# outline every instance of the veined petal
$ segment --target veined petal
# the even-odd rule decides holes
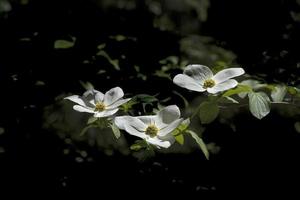
[[[146,139],[147,136],[146,135],[144,132],[139,131],[133,127],[128,124],[125,124],[124,127],[126,131],[127,132],[132,135],[139,137],[143,139]]]
[[[147,142],[152,144],[158,147],[158,148],[162,147],[165,148],[169,148],[171,146],[171,142],[167,140],[160,140],[159,138],[155,137],[156,138],[147,137],[146,140]]]
[[[77,95],[71,95],[73,96],[66,97],[63,99],[67,99],[78,104],[82,106],[86,106],[86,103],[83,98]]]
[[[242,68],[227,68],[229,69],[225,69],[221,71],[220,71],[211,78],[217,83],[215,84],[221,83],[230,79],[234,77],[240,76],[241,75],[245,73],[244,69]]]
[[[169,124],[168,126],[160,130],[159,129],[158,135],[159,137],[163,137],[167,135],[177,128],[183,120],[182,118],[180,119],[178,119]]]
[[[74,104],[73,109],[79,112],[96,113],[94,112],[95,111],[90,108],[81,106],[82,105],[75,105]]]
[[[113,88],[106,92],[104,96],[104,101],[105,105],[109,106],[110,105],[117,101],[119,99],[123,97],[124,95],[124,94],[123,90],[119,87],[114,87],[116,88]]]
[[[125,124],[128,123],[128,122],[132,116],[117,116],[119,117],[115,117],[114,120],[115,125],[120,129],[125,130]]]
[[[139,116],[135,118],[137,118],[143,122],[144,124],[148,125],[153,124],[157,125],[158,121],[159,123],[159,118],[155,115],[149,115],[147,116]]]
[[[114,121],[116,125],[117,126],[121,129],[125,130],[125,125],[130,126],[137,130],[141,132],[145,131],[147,127],[147,125],[141,121],[138,117],[126,116],[122,116],[120,117],[116,117]]]
[[[193,64],[195,65],[189,65],[185,68],[184,73],[185,74],[191,77],[196,80],[202,85],[203,84],[205,80],[210,79],[212,78],[213,74],[211,70],[207,66],[201,65],[197,65]]]
[[[95,102],[102,102],[104,99],[104,94],[100,92],[97,92],[95,95]]]
[[[127,103],[131,98],[126,98],[128,99],[124,99],[118,100],[114,103],[106,107],[109,109],[117,108],[118,107],[123,104]]]
[[[179,108],[175,105],[171,105],[169,106],[168,106],[164,108],[157,113],[158,118],[159,118],[161,123],[164,125],[169,124],[175,120],[179,118],[180,118],[180,112]],[[162,127],[157,127],[160,128]]]
[[[208,88],[207,91],[210,93],[215,94],[219,92],[224,91],[235,87],[239,84],[238,83],[236,80],[232,79],[231,79],[229,80],[228,80],[224,82],[217,84],[213,87],[212,88]]]
[[[104,94],[99,91],[94,89],[89,89],[91,90],[88,90],[85,92],[83,94],[84,97],[87,97],[91,95],[94,97],[96,93],[99,93]]]
[[[202,86],[200,81],[198,82],[194,79],[193,78],[188,76],[188,75],[183,74],[179,74],[175,76],[173,80],[174,83],[179,86],[190,90],[200,92],[204,92],[205,90]]]
[[[98,118],[111,116],[115,114],[119,109],[117,108],[115,109],[110,110],[106,110],[99,112],[93,112],[95,113],[94,116],[94,117],[98,117]]]

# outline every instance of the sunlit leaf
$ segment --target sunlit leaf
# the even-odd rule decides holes
[[[177,135],[175,136],[175,140],[180,144],[183,145],[184,143],[184,135],[182,134]]]
[[[130,150],[134,151],[138,151],[142,149],[147,148],[148,145],[145,140],[136,140],[138,141],[134,141],[136,142],[130,146]]]
[[[259,119],[261,119],[267,115],[268,115],[270,111],[270,107],[269,104],[270,100],[268,96],[265,93],[261,92],[250,92],[249,94],[248,92],[249,102],[249,108],[252,115]]]
[[[236,88],[228,90],[221,96],[226,97],[241,93],[245,93],[250,92],[252,91],[251,87],[247,86],[248,85],[243,85],[239,84]]]
[[[274,102],[282,102],[287,92],[287,90],[286,86],[282,85],[278,85],[276,87],[275,85],[274,91],[273,89],[271,93],[271,97],[273,101]]]
[[[54,43],[54,48],[57,49],[65,49],[72,48],[75,44],[75,39],[72,40],[74,41],[62,40],[56,40]]]
[[[200,104],[199,115],[200,119],[203,124],[208,124],[212,122],[218,117],[219,113],[219,108],[216,102],[217,101],[205,101]]]
[[[114,135],[116,138],[117,139],[119,139],[121,137],[121,133],[118,127],[113,123],[110,125]]]
[[[206,145],[200,137],[194,132],[190,130],[189,130],[185,132],[189,133],[196,142],[202,151],[208,161],[209,157],[209,152]]]
[[[185,119],[172,133],[173,136],[176,136],[184,133],[184,131],[188,128],[190,123],[190,119],[188,118],[189,119]]]

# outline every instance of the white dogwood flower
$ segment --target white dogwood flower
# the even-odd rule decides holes
[[[183,120],[180,116],[180,112],[179,108],[175,105],[171,105],[166,107],[160,111],[155,115],[134,117],[130,116],[126,116],[116,117],[114,122],[118,128],[124,130],[130,134],[139,137],[156,146],[159,148],[161,147],[166,148],[170,147],[175,141],[174,136],[170,133],[180,125]]]
[[[131,98],[123,99],[121,98],[125,95],[123,91],[120,87],[116,87],[111,89],[104,94],[99,91],[93,89],[91,90],[86,91],[83,95],[83,96],[74,95],[64,98],[79,104],[73,106],[73,109],[80,112],[85,112],[94,114],[94,117],[100,118],[103,117],[108,117],[114,115],[119,109],[118,107],[123,104],[129,101],[130,99]]]
[[[239,76],[245,73],[242,68],[231,68],[225,69],[220,71],[214,75],[212,71],[208,67],[201,65],[188,65],[184,70],[183,74],[179,74],[174,77],[173,82],[177,85],[184,88],[194,91],[202,92],[206,91],[209,93],[215,94],[219,92],[224,91],[235,87],[239,84],[237,81],[231,78]]]

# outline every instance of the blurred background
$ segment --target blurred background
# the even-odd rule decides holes
[[[38,191],[74,195],[79,194],[116,195],[110,189],[135,197],[140,192],[154,195],[163,190],[165,194],[200,195],[222,192],[251,191],[298,190],[300,185],[292,184],[300,178],[299,166],[300,144],[299,109],[283,105],[275,107],[270,115],[262,120],[253,119],[247,108],[223,109],[219,119],[203,128],[196,119],[193,123],[193,129],[201,135],[211,154],[211,160],[207,160],[191,139],[187,138],[184,146],[176,145],[169,150],[158,152],[155,157],[131,152],[128,147],[135,141],[124,136],[117,141],[108,132],[91,129],[82,137],[80,133],[89,115],[73,112],[71,103],[62,100],[66,95],[82,94],[89,82],[102,92],[119,85],[128,97],[139,94],[152,95],[141,99],[141,104],[135,106],[133,112],[150,113],[160,104],[165,105],[176,104],[181,107],[184,116],[188,116],[193,108],[204,97],[177,87],[170,80],[188,64],[197,63],[209,66],[216,70],[226,67],[243,67],[248,75],[269,83],[281,83],[296,87],[300,86],[300,57],[298,48],[300,43],[300,0],[275,0],[271,2],[255,0],[236,1],[230,0],[114,0],[0,0],[0,87],[1,91],[0,138],[0,176],[3,186],[0,191],[8,188],[17,191],[24,190],[29,194],[34,194]],[[190,102],[190,110],[184,106]]]

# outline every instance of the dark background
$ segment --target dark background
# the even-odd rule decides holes
[[[126,92],[135,94],[144,93],[153,95],[159,92],[162,97],[172,96],[171,90],[178,89],[192,99],[193,95],[177,88],[171,81],[150,75],[160,67],[158,61],[171,55],[181,56],[181,50],[178,41],[188,35],[195,34],[208,36],[215,39],[211,44],[232,51],[236,55],[235,64],[243,67],[248,73],[268,82],[280,82],[294,86],[299,85],[299,18],[300,6],[298,1],[239,1],[227,0],[223,1],[211,0],[207,12],[207,20],[197,20],[197,15],[193,10],[189,12],[189,18],[182,19],[179,9],[172,12],[168,9],[169,1],[164,1],[166,10],[175,22],[173,29],[165,31],[153,26],[155,16],[144,1],[136,1],[135,9],[124,9],[117,6],[105,7],[99,1],[43,0],[45,1],[31,0],[24,5],[18,1],[10,1],[11,11],[1,13],[0,22],[0,72],[1,104],[0,125],[5,131],[0,137],[1,184],[0,190],[27,191],[23,194],[34,194],[38,191],[47,194],[61,193],[73,195],[82,194],[110,195],[125,194],[136,196],[138,192],[148,195],[159,193],[176,195],[207,194],[222,192],[235,194],[239,191],[246,191],[254,194],[260,191],[274,192],[299,190],[299,165],[300,135],[294,129],[294,123],[300,116],[285,117],[276,111],[261,121],[254,118],[247,112],[243,112],[235,117],[236,132],[219,123],[210,124],[203,136],[205,142],[215,142],[222,147],[220,152],[212,156],[210,161],[206,161],[200,150],[189,154],[159,154],[147,161],[140,163],[135,158],[117,153],[112,156],[107,156],[97,149],[83,142],[67,143],[51,131],[43,128],[45,107],[56,103],[56,97],[62,94],[70,93],[79,94],[83,92],[78,80],[90,81],[97,87],[106,90],[119,84]],[[117,71],[108,66],[105,59],[94,59],[98,45],[105,42],[112,57],[119,57],[125,53],[126,59],[120,62],[121,70]],[[76,45],[70,49],[57,50],[53,48],[53,43],[59,39],[70,40],[71,35],[76,37]],[[93,158],[92,162],[77,162],[78,148],[86,150]],[[108,38],[117,34],[133,36],[137,40],[127,40],[121,44]],[[133,65],[139,65],[143,74],[149,75],[147,81],[137,78]],[[190,29],[185,29],[192,19],[196,21]],[[172,69],[171,76],[180,73],[180,69]],[[72,152],[66,156],[62,151],[67,148]],[[102,68],[107,72],[102,75],[96,73]],[[175,98],[171,102],[180,104],[179,100]],[[84,64],[83,60],[89,60],[89,64]],[[37,85],[38,80],[46,84]]]

